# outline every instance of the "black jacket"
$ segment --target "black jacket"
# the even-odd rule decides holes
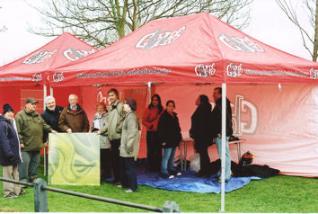
[[[222,132],[222,100],[220,97],[220,99],[216,101],[215,108],[214,106],[212,113],[213,121],[213,132],[215,137]],[[229,136],[233,135],[232,120],[232,110],[231,108],[229,99],[225,99],[227,100],[226,108],[227,106],[226,113],[226,135]]]
[[[174,116],[170,115],[167,111],[164,111],[159,120],[158,129],[158,133],[161,144],[165,143],[167,144],[162,147],[169,148],[173,148],[177,147],[182,139],[181,130],[179,123],[179,121],[176,113],[174,113]]]
[[[43,120],[49,125],[50,125],[52,129],[56,131],[61,132],[58,125],[60,115],[63,110],[63,107],[57,105],[54,111],[52,111],[47,108],[46,109],[43,113],[42,116]],[[45,132],[44,135],[44,142],[46,141],[48,137],[48,133]]]
[[[190,137],[194,139],[196,143],[197,144],[201,144],[208,145],[212,142],[213,134],[213,122],[212,114],[211,109],[212,111],[212,107],[209,103],[209,105],[199,105],[193,114],[191,118],[191,122]]]
[[[16,131],[10,121],[6,119],[2,116],[0,116],[0,164],[3,166],[17,165],[20,161],[19,149],[19,142]]]

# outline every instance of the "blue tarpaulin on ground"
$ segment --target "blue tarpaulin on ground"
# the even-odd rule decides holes
[[[158,174],[140,174],[138,177],[138,184],[166,190],[175,191],[189,192],[202,193],[221,193],[221,185],[217,182],[217,178],[213,176],[209,178],[201,178],[197,177],[194,173],[189,172],[181,176],[171,179],[164,179],[159,177]],[[241,188],[251,182],[251,180],[258,180],[261,178],[255,177],[233,177],[226,185],[226,192],[230,192]]]

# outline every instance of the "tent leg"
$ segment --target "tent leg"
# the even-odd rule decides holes
[[[221,163],[221,210],[219,211],[224,212],[225,212],[225,163],[226,159],[225,161],[226,135],[226,108],[227,110],[226,103],[226,97],[227,91],[226,93],[227,86],[226,88],[226,83],[222,83],[222,144]]]
[[[45,99],[47,95],[47,86],[45,83],[43,86],[43,111],[45,108]]]
[[[52,87],[50,87],[50,96],[54,96],[54,91]]]
[[[47,86],[45,83],[43,86],[43,110],[44,112],[45,108],[46,103],[45,105],[45,99],[47,95]],[[43,159],[44,163],[44,176],[48,175],[47,174],[46,163],[47,162],[46,157],[46,149],[44,145],[44,155]]]
[[[152,91],[152,82],[148,82],[147,84],[148,94],[148,99],[149,103],[151,103]]]

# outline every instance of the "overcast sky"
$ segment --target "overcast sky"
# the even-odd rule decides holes
[[[0,33],[0,65],[5,64],[26,54],[43,45],[53,39],[31,34],[33,33],[28,32],[29,26],[37,26],[41,24],[41,18],[38,12],[28,6],[24,0],[0,0],[0,5],[3,7],[0,10],[0,29],[2,25],[6,25],[8,29],[6,32]],[[254,0],[251,10],[251,19],[250,24],[244,31],[254,37],[270,45],[304,58],[310,59],[310,57],[302,45],[302,41],[297,29],[293,24],[292,25],[276,4],[275,0]],[[297,7],[299,15],[306,16],[305,12],[301,7]],[[36,5],[41,3],[41,0],[32,0],[32,4]],[[301,0],[291,0],[297,3],[301,3]]]

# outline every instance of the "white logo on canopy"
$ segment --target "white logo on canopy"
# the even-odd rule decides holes
[[[318,70],[313,68],[311,69],[310,70],[310,78],[313,79],[318,79]]]
[[[75,61],[81,58],[89,55],[96,52],[95,51],[94,49],[88,50],[78,50],[74,48],[68,48],[68,49],[64,51],[64,55],[67,59],[71,61]]]
[[[198,77],[205,77],[205,78],[210,76],[214,76],[216,72],[215,65],[215,63],[211,64],[200,64],[195,67],[195,72]]]
[[[184,33],[186,29],[186,27],[184,26],[175,31],[161,31],[160,29],[148,34],[144,36],[137,42],[136,47],[136,48],[145,49],[151,49],[160,46],[165,46],[170,44],[182,36],[183,32]]]
[[[243,74],[242,64],[239,64],[239,65],[231,63],[232,64],[227,65],[226,69],[227,71],[227,76],[232,77],[237,77],[241,76],[242,72]]]
[[[64,80],[64,77],[63,72],[57,72],[53,74],[53,82],[60,82]]]
[[[29,57],[26,58],[23,62],[23,64],[38,64],[43,62],[52,57],[57,51],[55,50],[52,51],[45,50],[37,52]]]
[[[41,73],[35,73],[32,78],[32,81],[37,82],[38,82],[42,81],[42,77]]]
[[[258,52],[265,52],[265,50],[260,46],[246,37],[241,38],[241,37],[234,36],[230,36],[225,34],[220,34],[218,38],[219,38],[219,40],[227,46],[236,51],[249,52],[255,53]]]

